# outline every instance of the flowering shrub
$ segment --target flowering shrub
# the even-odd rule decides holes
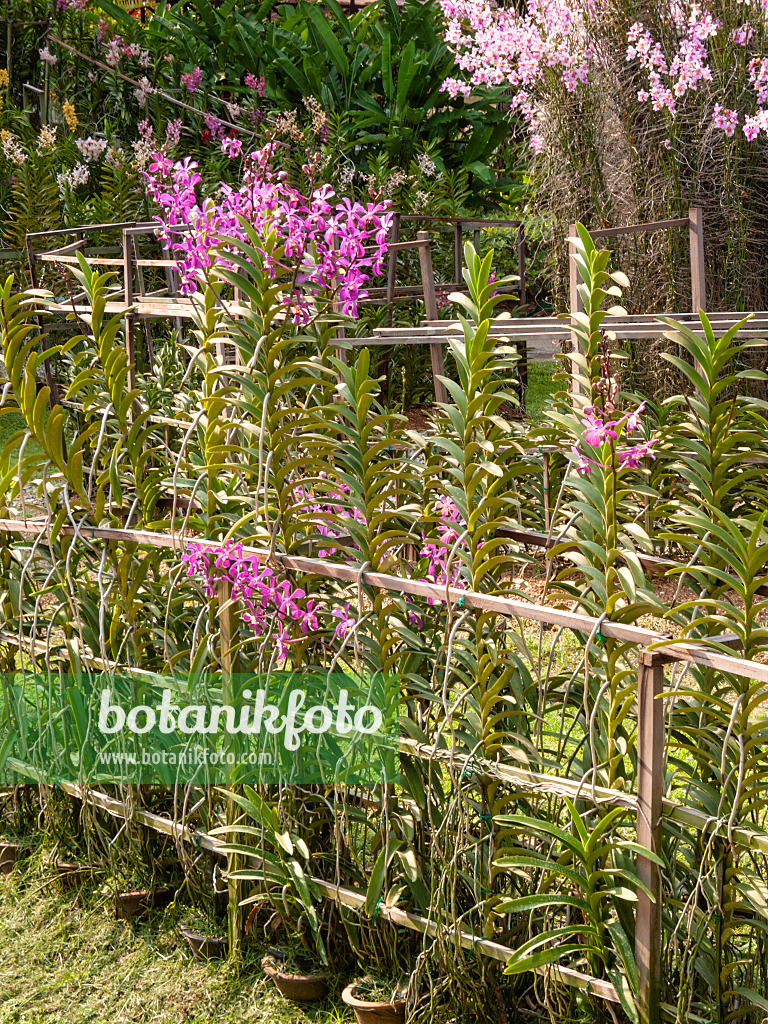
[[[445,39],[456,51],[456,63],[467,77],[446,79],[445,86],[450,95],[469,95],[473,86],[512,85],[514,103],[531,127],[531,147],[538,152],[543,144],[538,132],[542,108],[554,74],[568,92],[574,92],[579,84],[586,84],[591,73],[604,71],[602,51],[599,44],[608,11],[604,0],[531,0],[524,14],[512,7],[494,11],[489,5],[471,0],[445,0],[441,5],[446,22]],[[665,110],[674,118],[680,97],[713,83],[712,58],[726,31],[723,21],[696,0],[661,5],[657,11],[667,30],[666,47],[641,21],[632,24],[626,36],[626,61],[636,61],[645,72],[647,87],[638,91],[638,100],[649,103],[654,111]],[[760,49],[747,54],[748,79],[752,89],[744,93],[741,113],[715,102],[711,108],[715,123],[731,137],[735,124],[742,120],[744,133],[751,141],[765,128],[768,97],[768,60]],[[746,49],[764,38],[766,11],[765,4],[749,3],[742,5],[741,22],[728,33],[734,45]]]
[[[245,220],[265,240],[274,231],[284,254],[277,258],[263,250],[272,277],[287,271],[295,276],[283,302],[295,308],[296,323],[306,321],[310,314],[310,296],[318,292],[333,293],[343,313],[355,316],[369,271],[381,273],[391,222],[387,203],[364,205],[346,200],[333,206],[334,190],[328,185],[320,185],[304,196],[286,181],[286,175],[272,169],[273,146],[268,146],[248,154],[241,186],[237,190],[222,183],[217,197],[198,198],[197,189],[202,180],[197,163],[189,159],[174,164],[163,152],[156,152],[145,176],[150,196],[162,211],[163,233],[180,259],[182,290],[186,295],[195,292],[209,267],[228,264],[222,249],[222,239],[229,237],[251,241],[242,224]],[[228,156],[242,151],[234,139],[225,143]],[[305,170],[312,177],[311,159]],[[178,241],[179,228],[185,232]]]
[[[578,221],[604,226],[679,218],[691,205],[704,207],[709,308],[763,309],[767,277],[754,269],[766,261],[761,223],[763,155],[756,144],[768,134],[768,9],[762,0],[670,0],[639,6],[617,4],[610,0],[541,0],[494,9],[483,0],[443,0],[444,36],[455,55],[456,73],[444,83],[449,94],[477,97],[481,90],[508,85],[513,109],[525,125],[531,151],[538,156],[537,207],[553,225],[552,250],[556,255],[558,299],[566,301],[567,254],[562,246],[560,226]],[[654,249],[655,266],[644,265],[644,281],[635,273],[632,312],[652,308],[686,309],[691,298],[682,278],[669,268],[680,261],[679,236],[672,232]],[[620,241],[623,263],[642,259],[644,240]]]
[[[452,97],[462,94],[469,98],[473,86],[498,86],[506,83],[514,87],[512,105],[520,110],[531,129],[531,147],[538,152],[542,144],[537,131],[539,111],[539,97],[543,82],[554,70],[570,93],[578,83],[586,81],[592,52],[584,10],[575,0],[531,0],[524,15],[512,7],[494,11],[488,4],[467,0],[445,0],[441,5],[446,22],[445,38],[456,51],[456,62],[467,78],[448,78],[443,86]]]

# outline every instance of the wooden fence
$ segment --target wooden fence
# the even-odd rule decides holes
[[[674,699],[674,695],[664,693],[664,665],[677,662],[691,663],[768,684],[768,667],[706,646],[704,642],[678,640],[657,631],[498,595],[490,595],[364,569],[326,559],[294,556],[244,546],[243,555],[256,557],[260,563],[276,562],[284,569],[357,585],[363,584],[389,593],[430,598],[522,621],[533,621],[576,631],[589,637],[589,644],[598,634],[637,646],[637,793],[582,786],[583,780],[531,772],[512,766],[468,758],[466,768],[498,778],[520,792],[568,796],[600,806],[622,806],[635,813],[637,843],[651,854],[660,854],[662,821],[670,820],[705,833],[716,824],[702,812],[665,798],[664,759],[664,698]],[[652,895],[637,893],[635,954],[640,982],[638,1004],[641,1024],[658,1024],[662,931],[662,881],[658,866],[648,857],[637,854],[637,872]],[[57,533],[83,544],[104,541],[166,549],[181,555],[186,539],[179,534],[87,526],[85,538],[81,526],[62,526]],[[589,991],[595,997],[618,1003],[614,985],[563,966],[543,968],[561,981]],[[460,945],[504,963],[514,956],[514,950],[486,938],[461,931]],[[188,826],[145,811],[131,811],[134,820],[182,841],[193,838]],[[314,878],[323,897],[357,910],[365,905],[365,893]],[[434,935],[440,926],[427,918],[395,908],[383,908],[380,915],[394,924]],[[61,787],[113,815],[125,816],[125,805],[107,794],[67,783]],[[52,529],[49,523],[0,519],[0,532],[44,541]],[[762,833],[737,825],[732,834],[740,844],[768,853],[768,839]],[[417,758],[448,757],[451,753],[401,738],[401,752]],[[195,842],[214,853],[221,853],[219,841],[196,833]],[[219,590],[220,616],[231,607],[231,590],[226,587]],[[220,545],[215,541],[193,538],[200,547],[214,549]],[[733,645],[733,635],[711,638],[711,643]],[[232,631],[227,638],[228,649],[234,647],[238,638]],[[0,634],[3,642],[15,639],[5,634]]]

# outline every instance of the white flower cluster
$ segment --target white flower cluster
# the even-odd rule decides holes
[[[242,113],[242,109],[238,104],[234,103],[226,103],[226,107],[229,115],[230,120],[234,122],[240,117]]]
[[[80,138],[76,140],[76,145],[86,162],[89,163],[99,160],[106,150],[108,146],[107,140],[101,139],[94,139],[90,136],[86,139]]]
[[[48,150],[53,149],[56,143],[57,126],[47,124],[42,127],[38,140],[37,151],[40,154]]]
[[[21,147],[19,142],[11,132],[4,130],[2,133],[2,148],[5,157],[17,166],[23,166],[27,159],[27,156]]]
[[[132,146],[134,153],[134,161],[137,169],[141,171],[145,169],[152,155],[157,146],[151,138],[142,138],[132,142]]]
[[[312,122],[311,129],[313,133],[318,134],[322,132],[327,126],[328,118],[319,101],[313,96],[303,97],[303,103],[312,117]]]
[[[395,169],[387,180],[384,190],[386,195],[390,196],[399,188],[408,184],[410,180],[409,176],[401,169]]]
[[[174,148],[179,144],[182,127],[182,121],[180,118],[167,123],[166,128],[166,143],[169,148]]]
[[[349,188],[352,184],[356,173],[354,164],[350,162],[345,162],[338,171],[338,176],[339,182],[342,188]]]
[[[65,198],[67,188],[73,189],[89,180],[90,174],[88,166],[84,163],[77,163],[69,172],[65,172],[57,175],[57,181],[60,197]]]
[[[39,55],[42,61],[48,64],[53,65],[57,64],[58,58],[52,53],[47,45],[45,47],[39,50]]]
[[[422,174],[426,177],[431,177],[435,175],[437,170],[436,164],[434,162],[427,153],[422,153],[417,156],[417,163]]]
[[[115,37],[107,43],[105,58],[106,63],[111,67],[117,67],[121,60],[123,55],[119,40]]]
[[[125,158],[125,151],[119,146],[115,147],[109,147],[105,156],[105,161],[112,167],[116,169],[120,168]]]
[[[139,87],[133,91],[138,103],[143,106],[145,104],[147,97],[155,91],[153,88],[151,83],[146,76],[143,76],[139,81]]]

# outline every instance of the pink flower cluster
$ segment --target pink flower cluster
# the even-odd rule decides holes
[[[152,61],[149,51],[143,48],[137,43],[126,43],[122,37],[118,34],[113,35],[106,43],[104,42],[109,30],[109,26],[103,18],[99,23],[97,38],[99,43],[103,45],[105,54],[105,61],[110,67],[115,68],[120,64],[123,59],[136,60],[141,67],[147,68],[151,66]]]
[[[543,152],[542,113],[556,81],[569,92],[588,82],[591,68],[605,57],[599,34],[613,17],[605,0],[531,0],[525,5],[491,6],[490,0],[441,0],[445,41],[454,50],[456,63],[462,75],[445,79],[444,88],[452,98],[470,95],[473,87],[512,87],[512,104],[529,124],[531,150]],[[708,49],[714,39],[722,50],[723,22],[712,13],[705,0],[664,0],[656,12],[664,26],[664,37],[672,42],[662,44],[641,21],[633,24],[627,35],[626,61],[638,62],[647,77],[647,85],[638,91],[638,99],[674,119],[681,98],[692,92],[717,91]],[[757,102],[757,108],[741,112],[727,108],[725,103],[713,104],[713,123],[731,138],[740,122],[749,141],[767,129],[764,107],[768,105],[768,59],[758,55],[749,63],[749,77]],[[731,46],[746,47],[765,36],[768,7],[766,0],[746,0],[747,14],[763,20],[760,33],[749,21],[730,29]]]
[[[677,113],[676,100],[690,91],[697,90],[703,82],[712,83],[707,42],[716,38],[724,25],[694,0],[672,7],[674,24],[679,34],[677,51],[668,63],[659,42],[655,42],[642,24],[636,23],[629,33],[628,62],[637,59],[648,75],[649,90],[642,89],[637,95],[641,102],[650,101],[654,110],[667,109],[672,117]],[[713,105],[712,121],[728,137],[733,137],[740,122],[747,141],[753,141],[763,132],[768,133],[768,112],[763,108],[768,102],[768,59],[756,55],[749,63],[749,80],[755,94],[757,111],[742,114],[718,102]],[[735,45],[746,48],[755,35],[754,27],[747,22],[731,30],[730,37]],[[765,20],[766,4],[760,0],[758,5]]]
[[[182,558],[187,565],[187,577],[198,576],[202,578],[204,591],[210,599],[216,596],[216,583],[227,578],[232,582],[232,596],[244,606],[243,619],[258,636],[271,634],[277,642],[279,658],[283,659],[288,656],[292,633],[297,629],[302,637],[320,629],[313,598],[305,601],[306,592],[300,588],[293,588],[287,580],[278,582],[270,566],[260,566],[256,556],[243,556],[242,545],[228,542],[223,547],[212,550],[191,542]]]
[[[244,84],[250,89],[255,90],[259,97],[263,97],[266,90],[266,82],[263,76],[257,79],[255,75],[251,73],[246,73],[244,79]]]
[[[358,301],[366,295],[364,287],[369,278],[367,271],[381,274],[391,225],[389,203],[363,205],[346,200],[332,206],[333,190],[329,184],[319,186],[307,197],[288,183],[285,174],[273,171],[271,145],[247,155],[240,189],[221,182],[217,199],[199,199],[196,191],[202,180],[195,162],[188,159],[174,164],[162,152],[154,154],[146,177],[149,195],[162,210],[161,223],[164,237],[171,242],[179,260],[183,294],[196,291],[208,267],[228,264],[220,242],[225,237],[247,240],[242,221],[251,224],[264,239],[274,230],[284,251],[283,263],[267,256],[270,275],[297,270],[295,289],[282,299],[292,309],[295,323],[304,323],[312,316],[312,296],[319,291],[333,292],[342,313],[357,316]]]
[[[206,127],[212,138],[217,140],[222,139],[226,136],[226,129],[219,118],[216,115],[206,112],[203,117]]]
[[[181,74],[181,84],[187,89],[188,93],[192,94],[196,92],[202,83],[202,71],[197,65],[192,72]]]
[[[739,121],[739,116],[737,111],[726,108],[724,109],[720,104],[716,104],[713,111],[713,118],[715,125],[723,131],[729,137],[733,136]]]
[[[462,533],[459,529],[461,518],[458,508],[450,498],[442,496],[435,502],[435,511],[440,517],[437,527],[437,541],[429,541],[422,535],[421,557],[429,559],[425,581],[446,585],[450,573],[450,585],[460,588],[464,586],[460,571],[461,561],[453,561],[449,571],[447,563],[450,553]],[[336,525],[327,521],[331,516],[350,519],[363,525],[367,524],[365,515],[356,507],[338,503],[348,501],[349,487],[345,484],[340,484],[338,492],[329,494],[325,501],[319,501],[298,485],[293,489],[300,501],[306,502],[299,511],[316,517],[313,525],[323,537],[339,538],[343,531]],[[333,547],[317,551],[320,558],[333,554],[337,550]],[[427,602],[432,605],[438,602],[430,598]],[[353,549],[358,546],[352,541]]]
[[[684,25],[680,11],[676,21],[685,33],[671,62],[667,62],[660,43],[653,40],[649,31],[639,22],[633,25],[628,35],[627,61],[638,60],[648,75],[649,90],[640,90],[638,97],[642,103],[651,99],[652,108],[657,111],[666,108],[673,116],[676,112],[676,101],[690,91],[698,89],[702,82],[710,82],[713,74],[707,63],[708,58],[706,40],[717,33],[721,23],[706,15],[694,4]]]
[[[445,40],[456,51],[456,64],[469,78],[469,83],[460,78],[448,78],[443,87],[453,97],[470,95],[472,86],[490,86],[511,85],[514,90],[512,102],[530,125],[533,149],[541,149],[541,141],[537,133],[540,108],[537,96],[543,79],[554,69],[569,92],[587,81],[589,65],[595,54],[586,23],[591,2],[581,3],[577,0],[529,0],[522,15],[513,5],[495,11],[488,3],[475,0],[440,0],[445,23]]]
[[[227,137],[222,141],[221,148],[223,154],[231,159],[237,158],[242,155],[242,141],[233,137]]]
[[[461,534],[461,517],[457,506],[450,498],[442,496],[435,502],[435,511],[442,517],[437,525],[438,542],[423,540],[420,556],[429,559],[426,580],[464,590],[464,582],[460,571],[461,561],[457,559],[453,560],[449,568],[448,559]],[[438,602],[429,597],[428,604],[433,605]]]
[[[601,449],[607,445],[613,449],[623,429],[630,435],[640,426],[643,411],[646,403],[642,402],[635,410],[617,419],[608,419],[609,412],[600,407],[588,407],[584,410],[585,416],[582,420],[582,425],[585,429],[584,442],[591,447]],[[655,458],[653,447],[657,441],[644,441],[617,451],[620,469],[637,469],[645,457]],[[575,458],[577,472],[589,476],[593,467],[609,468],[610,460],[598,461],[585,454],[575,445],[570,449]]]
[[[441,516],[437,528],[437,541],[428,541],[422,534],[422,546],[419,553],[420,557],[429,559],[425,581],[464,589],[464,582],[460,571],[461,561],[457,559],[448,567],[450,553],[460,536],[458,527],[461,522],[459,510],[453,501],[446,497],[440,497],[435,504],[435,511]],[[335,524],[327,522],[330,517],[349,518],[365,526],[366,518],[356,507],[338,503],[346,500],[349,493],[348,485],[341,484],[338,493],[330,493],[324,501],[319,501],[298,485],[293,489],[299,500],[305,502],[300,511],[315,517],[314,526],[323,537],[339,538],[343,531]],[[422,629],[423,619],[414,609],[407,608],[407,623]],[[335,553],[336,547],[318,550],[318,556],[322,558]],[[443,603],[428,597],[427,604],[431,606]],[[404,601],[408,607],[412,602],[408,595],[404,595]],[[357,549],[357,544],[352,540],[352,547]]]

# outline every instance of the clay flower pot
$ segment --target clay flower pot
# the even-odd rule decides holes
[[[359,1024],[396,1024],[404,1022],[406,1011],[406,1001],[401,999],[390,1002],[374,1002],[359,998],[355,995],[359,982],[353,982],[342,991],[342,1001],[353,1009]]]
[[[262,968],[267,976],[273,980],[279,992],[285,997],[293,1001],[302,1002],[316,1001],[323,998],[327,992],[328,986],[326,978],[322,975],[313,974],[307,975],[300,975],[284,972],[277,965],[279,961],[273,955],[267,955],[262,960]]]
[[[0,874],[10,874],[17,862],[29,854],[29,849],[19,844],[13,843],[0,843]]]
[[[174,887],[168,886],[151,891],[147,890],[119,893],[115,899],[115,912],[117,917],[127,920],[138,918],[143,916],[151,910],[166,907],[173,901],[175,894]]]
[[[186,925],[181,925],[180,930],[194,957],[199,960],[222,959],[228,954],[228,938],[209,936]]]

